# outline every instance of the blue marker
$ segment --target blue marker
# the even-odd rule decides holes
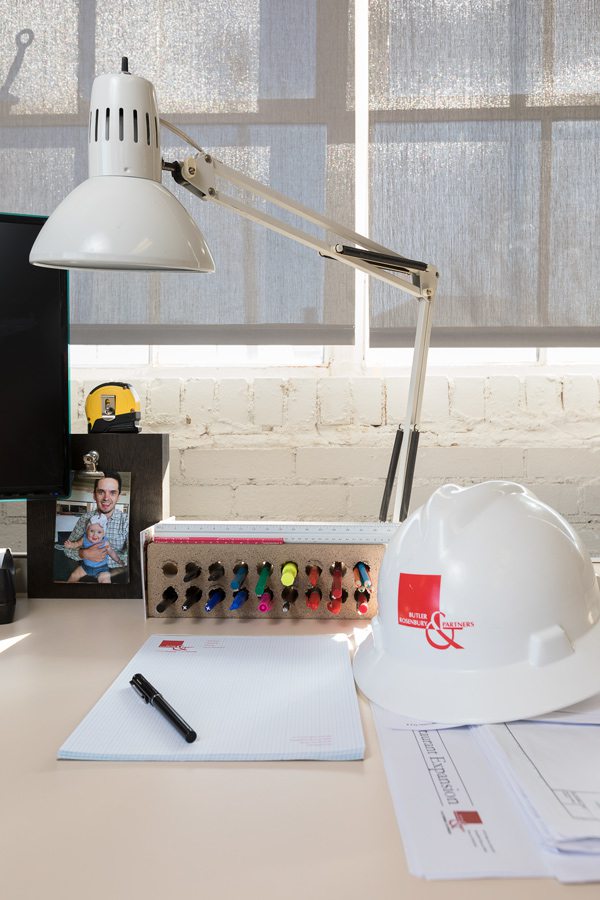
[[[239,609],[248,599],[249,594],[247,589],[242,589],[237,591],[234,595],[233,600],[229,608],[230,611]]]
[[[368,571],[366,567],[363,562],[358,562],[356,567],[358,568],[360,575],[364,588],[368,590],[371,586],[371,580]]]
[[[235,591],[240,589],[248,573],[248,566],[245,564],[241,564],[234,569],[234,573],[235,577],[231,582],[231,588]]]
[[[214,588],[209,592],[209,596],[208,600],[204,606],[205,612],[210,612],[221,602],[225,599],[226,594],[224,588]]]

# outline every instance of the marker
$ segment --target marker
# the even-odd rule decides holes
[[[281,574],[281,582],[285,587],[290,587],[294,584],[298,571],[298,567],[296,563],[292,561],[288,561],[283,566]]]
[[[342,578],[343,576],[341,564],[336,562],[334,566],[332,587],[330,595],[332,599],[341,600],[342,596]]]
[[[225,599],[226,594],[223,588],[218,587],[209,591],[209,597],[207,601],[204,606],[205,612],[210,612],[221,602]]]
[[[290,587],[286,587],[282,592],[282,611],[285,613],[289,612],[292,604],[295,603],[298,596],[298,592],[296,588]]]
[[[317,584],[322,571],[320,567],[316,565],[310,565],[307,571],[309,582],[312,587],[316,587]]]
[[[363,562],[358,562],[356,567],[359,572],[361,581],[365,589],[370,589],[372,585],[368,570]]]
[[[249,593],[247,589],[242,589],[235,592],[232,603],[229,608],[230,611],[239,609],[248,599]]]
[[[221,562],[214,562],[209,566],[208,573],[209,571],[208,581],[216,581],[223,577],[225,571],[223,566]]]
[[[231,581],[230,585],[233,590],[236,591],[240,589],[248,573],[248,567],[245,563],[234,566],[234,570],[235,579]]]
[[[186,591],[186,598],[182,606],[182,611],[186,611],[189,609],[201,599],[202,595],[202,590],[196,586],[190,586]]]
[[[307,600],[306,602],[309,609],[315,610],[318,608],[322,598],[322,593],[319,588],[315,588],[307,592]]]
[[[331,598],[327,603],[327,607],[328,611],[334,615],[338,615],[341,610],[342,602],[341,598]]]
[[[258,605],[258,610],[262,613],[268,612],[272,608],[273,604],[273,591],[267,588],[260,597],[260,601]]]
[[[162,600],[156,605],[156,610],[159,614],[163,612],[178,599],[178,594],[176,590],[171,585],[165,589],[162,596]]]
[[[185,567],[186,574],[183,578],[183,582],[188,582],[193,580],[199,577],[202,571],[200,566],[192,562],[188,562]]]
[[[147,680],[143,675],[136,673],[131,680],[130,684],[143,700],[157,709],[184,738],[189,744],[197,740],[197,734],[191,727],[173,708],[164,698]]]
[[[264,593],[267,581],[272,571],[272,567],[270,563],[265,561],[262,565],[260,570],[259,579],[256,586],[255,593],[260,597]]]
[[[359,616],[365,615],[368,611],[368,606],[370,595],[368,591],[362,591],[356,590],[354,594],[354,598],[356,603],[356,609]]]

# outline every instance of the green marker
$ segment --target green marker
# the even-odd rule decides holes
[[[284,586],[289,587],[293,585],[298,572],[298,568],[295,562],[290,561],[283,565],[281,576],[281,582]]]
[[[256,587],[255,592],[258,596],[262,596],[264,592],[267,582],[272,570],[270,563],[264,562],[260,571],[259,578]]]

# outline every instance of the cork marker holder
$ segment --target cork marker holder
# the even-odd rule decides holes
[[[347,619],[370,618],[376,613],[378,574],[385,548],[384,544],[317,543],[278,543],[221,541],[196,543],[161,540],[146,544],[146,616],[153,618],[340,618]]]

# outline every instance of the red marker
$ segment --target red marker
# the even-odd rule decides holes
[[[331,598],[327,603],[327,607],[328,611],[334,615],[338,615],[341,610],[342,602],[341,598]]]
[[[315,588],[307,593],[307,600],[306,602],[309,609],[315,610],[318,608],[322,598],[322,594],[320,588]]]
[[[330,594],[332,599],[341,601],[342,597],[342,581],[343,575],[341,565],[336,563],[333,570],[333,575],[332,588]]]
[[[309,582],[312,587],[316,587],[321,573],[321,569],[315,565],[311,565],[308,571],[308,576]]]
[[[356,603],[357,614],[360,616],[365,615],[368,611],[368,605],[370,597],[369,593],[366,591],[362,591],[356,590],[354,594],[354,598]]]

